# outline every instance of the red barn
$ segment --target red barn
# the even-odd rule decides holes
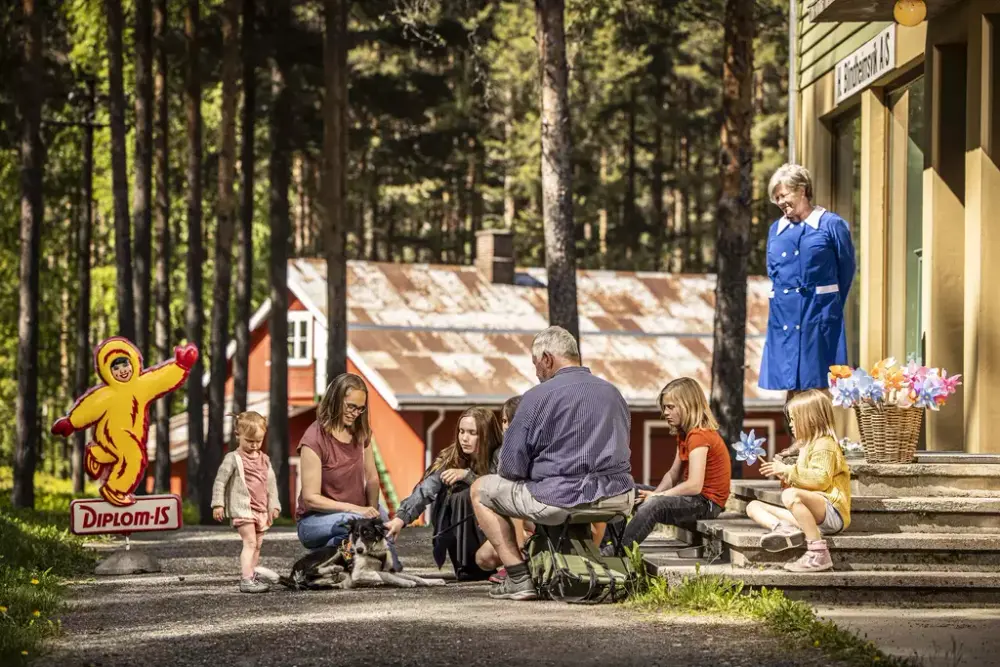
[[[386,500],[392,509],[415,486],[432,457],[452,441],[460,412],[472,405],[498,406],[537,384],[530,358],[532,335],[548,325],[545,269],[514,269],[509,232],[479,232],[477,266],[451,266],[353,261],[348,263],[348,369],[364,377],[369,387],[369,411]],[[577,276],[582,355],[586,366],[618,387],[632,408],[632,474],[638,482],[656,483],[672,462],[675,445],[656,409],[657,392],[671,379],[688,375],[710,388],[715,277],[658,273],[581,270]],[[291,452],[315,416],[315,407],[329,380],[325,375],[327,327],[325,261],[297,258],[289,262],[289,407]],[[784,394],[758,389],[757,376],[766,329],[769,284],[765,278],[749,279],[746,361],[746,426],[767,437],[771,453],[788,445],[781,410]],[[268,415],[270,344],[268,325],[271,303],[265,302],[252,318],[247,408]],[[186,484],[187,417],[185,413],[171,419],[171,454],[174,492],[183,492]],[[290,457],[293,495],[297,495],[297,456]],[[155,458],[155,435],[149,434],[149,459]],[[226,384],[228,397],[233,391],[231,375]],[[746,476],[756,476],[756,468],[745,470]]]

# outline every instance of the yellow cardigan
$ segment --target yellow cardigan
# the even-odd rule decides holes
[[[786,481],[790,486],[806,490],[815,491],[826,497],[839,513],[846,529],[850,523],[850,471],[840,446],[832,437],[824,436],[810,442],[801,449],[795,465],[786,475]]]

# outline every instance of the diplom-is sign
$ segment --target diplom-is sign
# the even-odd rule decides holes
[[[139,496],[133,504],[126,506],[118,506],[101,499],[80,499],[72,501],[70,506],[71,530],[76,535],[119,533],[126,534],[140,532],[179,530],[182,524],[181,500],[178,496],[172,495]]]
[[[895,68],[895,24],[892,24],[858,49],[837,63],[835,70],[835,100],[837,104],[865,88]]]

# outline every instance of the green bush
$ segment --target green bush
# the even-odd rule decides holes
[[[23,665],[38,656],[46,639],[56,635],[61,630],[57,615],[62,609],[65,590],[63,579],[92,572],[97,559],[95,551],[84,548],[84,539],[69,533],[69,503],[74,498],[71,485],[68,481],[41,474],[35,478],[36,510],[15,510],[10,505],[12,477],[10,468],[0,468],[0,665]],[[93,497],[95,489],[91,488],[86,496]]]

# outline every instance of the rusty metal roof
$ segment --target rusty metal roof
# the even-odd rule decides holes
[[[172,416],[170,420],[170,437],[169,441],[171,462],[186,460],[188,453],[188,413],[184,412]],[[256,412],[269,419],[269,392],[248,392],[246,410]],[[146,445],[148,460],[153,463],[156,459],[156,421],[151,419]],[[293,417],[312,408],[311,406],[289,406],[289,418]],[[223,440],[229,442],[233,420],[227,417],[224,421],[224,428]],[[234,411],[233,396],[226,396],[224,411],[228,414]],[[203,407],[203,434],[207,433],[208,427],[208,407],[207,402]]]
[[[520,269],[513,284],[493,284],[475,267],[353,261],[348,263],[348,316],[350,356],[376,386],[394,395],[386,398],[400,407],[457,404],[496,404],[537,384],[530,358],[530,345],[533,335],[548,325],[545,269]],[[594,373],[616,384],[632,406],[652,406],[661,387],[672,378],[691,375],[708,388],[710,383],[715,276],[658,273],[584,270],[577,272],[582,356]],[[748,297],[746,399],[748,404],[781,405],[783,393],[758,389],[757,378],[767,323],[769,281],[753,276],[748,280]],[[289,287],[325,327],[327,294],[325,260],[295,259],[289,263]]]

